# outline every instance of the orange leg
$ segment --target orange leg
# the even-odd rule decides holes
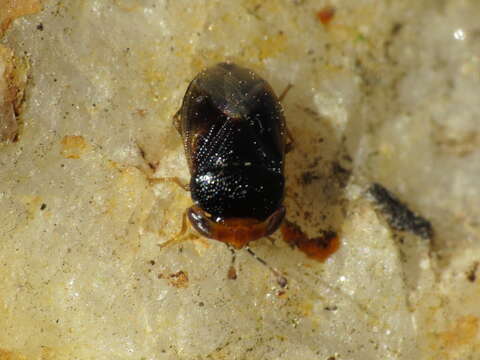
[[[161,249],[177,244],[184,242],[190,239],[190,237],[184,235],[187,233],[188,227],[187,216],[187,212],[185,211],[182,216],[182,223],[180,231],[171,239],[159,245]]]
[[[182,223],[180,231],[171,239],[159,245],[161,249],[180,243],[184,242],[190,239],[190,236],[185,236],[188,230],[187,211],[184,211],[182,215]],[[162,178],[150,178],[149,181],[152,185],[163,183],[173,183],[177,185],[186,191],[189,191],[189,187],[188,184],[183,184],[178,177],[164,177]]]
[[[189,184],[185,184],[181,182],[181,180],[177,177],[164,177],[160,178],[150,178],[149,181],[151,185],[153,185],[163,183],[173,183],[177,185],[186,191],[190,191],[189,186]]]

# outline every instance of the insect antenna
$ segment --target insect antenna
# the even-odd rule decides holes
[[[256,254],[251,248],[247,246],[246,248],[247,252],[251,255],[258,261],[269,269],[273,274],[276,278],[278,285],[283,288],[287,286],[288,282],[286,278],[276,269],[270,265],[263,259]]]
[[[280,95],[278,98],[279,101],[282,102],[290,90],[293,86],[293,84],[289,83],[282,93]]]
[[[228,246],[232,254],[231,263],[228,272],[228,276],[227,274],[228,279],[235,280],[237,277],[236,269],[235,268],[236,252],[234,248],[229,245]]]

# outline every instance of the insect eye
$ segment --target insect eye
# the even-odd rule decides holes
[[[195,229],[197,231],[202,235],[206,237],[210,237],[210,233],[211,231],[210,226],[211,220],[204,216],[200,210],[194,207],[190,207],[187,212],[187,215],[190,221],[190,222]]]
[[[282,206],[274,212],[270,217],[268,220],[267,228],[266,229],[266,235],[272,234],[272,233],[276,231],[284,219],[285,215],[285,208]]]

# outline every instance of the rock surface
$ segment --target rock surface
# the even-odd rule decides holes
[[[47,1],[39,13],[14,20],[0,42],[3,50],[12,52],[28,73],[25,97],[15,116],[17,141],[0,143],[0,359],[397,359],[480,359],[480,279],[480,185],[479,93],[480,89],[480,3],[474,0],[418,1],[325,1],[301,0],[171,1],[87,0],[79,2]],[[189,195],[173,184],[150,185],[148,178],[175,176],[186,182],[189,176],[180,139],[171,122],[191,78],[204,67],[226,59],[250,67],[267,79],[279,95],[289,83],[294,85],[283,103],[296,148],[287,155],[287,217],[313,237],[325,230],[334,230],[340,235],[341,248],[322,263],[310,259],[275,236],[275,244],[265,238],[251,245],[257,254],[288,277],[289,287],[281,289],[270,272],[243,250],[237,254],[237,280],[226,278],[232,257],[225,245],[198,237],[167,247],[160,247],[180,230],[183,210],[190,205]],[[408,214],[406,210],[431,224],[432,232],[420,233],[391,220],[395,214]],[[34,1],[25,1],[24,9],[0,13],[1,24],[10,24],[13,16],[32,12]],[[373,182],[393,195],[389,208],[371,193]],[[7,103],[9,93],[0,78],[0,104]],[[0,74],[9,64],[0,56]]]

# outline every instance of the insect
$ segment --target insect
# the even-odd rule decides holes
[[[200,72],[191,82],[183,99],[183,103],[174,118],[175,126],[182,137],[191,177],[189,187],[194,205],[187,210],[187,216],[194,229],[203,236],[223,242],[237,249],[243,248],[250,242],[269,235],[276,231],[285,217],[283,202],[285,189],[284,166],[287,143],[287,130],[281,104],[270,85],[252,70],[230,63],[221,63]]]

